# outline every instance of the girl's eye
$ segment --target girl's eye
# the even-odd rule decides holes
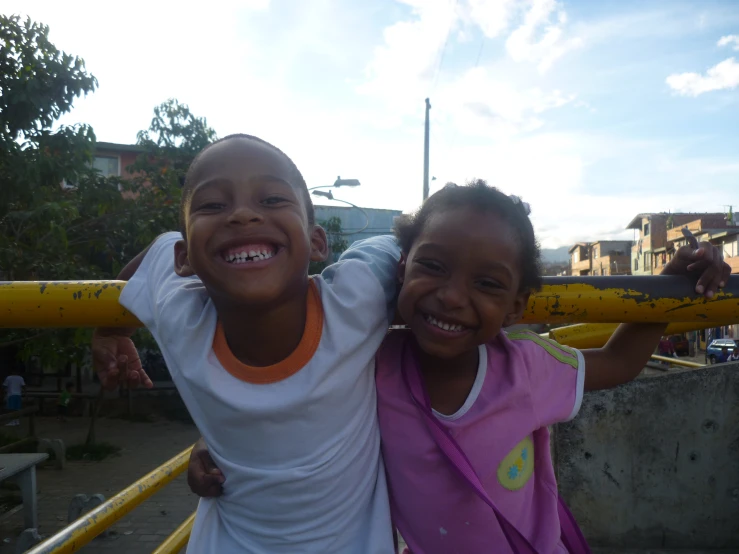
[[[479,286],[484,289],[490,291],[504,289],[503,285],[497,281],[490,279],[484,279],[479,281],[478,282]]]
[[[423,267],[429,270],[437,272],[442,270],[444,268],[439,263],[434,261],[428,260],[417,260],[416,264],[417,263]]]
[[[286,202],[289,201],[285,198],[280,196],[272,196],[265,198],[262,203],[268,205],[273,205]]]

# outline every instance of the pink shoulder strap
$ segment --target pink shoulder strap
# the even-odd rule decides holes
[[[497,508],[480,481],[471,463],[461,448],[448,431],[433,414],[429,398],[423,385],[421,373],[416,363],[405,357],[410,355],[407,348],[407,342],[404,342],[401,357],[401,369],[404,381],[428,428],[437,445],[447,458],[451,465],[464,480],[468,482],[478,497],[492,509],[501,528],[510,546],[515,554],[539,554],[526,538]],[[590,549],[575,520],[562,499],[558,496],[558,512],[561,528],[561,539],[570,554],[590,554]]]

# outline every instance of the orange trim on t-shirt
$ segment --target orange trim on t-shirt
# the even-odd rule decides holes
[[[324,316],[320,297],[316,284],[311,280],[307,296],[307,309],[305,327],[301,340],[296,348],[287,358],[273,365],[261,367],[257,367],[246,365],[235,357],[227,343],[222,325],[218,322],[213,342],[213,350],[220,363],[233,376],[243,381],[254,384],[268,384],[277,382],[285,379],[296,373],[308,363],[315,353],[321,339]]]

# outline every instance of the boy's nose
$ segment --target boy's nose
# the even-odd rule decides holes
[[[265,220],[260,212],[246,205],[242,205],[234,208],[228,218],[228,224],[244,225],[252,223],[261,223]]]

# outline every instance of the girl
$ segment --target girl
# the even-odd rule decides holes
[[[527,332],[507,333],[501,330],[519,321],[531,295],[541,284],[539,251],[526,204],[478,181],[464,187],[449,185],[434,195],[415,214],[401,219],[395,229],[403,253],[398,272],[402,286],[397,310],[410,329],[390,333],[377,354],[376,379],[383,454],[390,488],[392,520],[413,554],[506,552],[523,553],[588,552],[587,546],[571,516],[558,497],[546,426],[573,418],[579,409],[584,391],[612,387],[637,377],[666,329],[664,324],[622,324],[605,347],[579,352]],[[709,297],[728,279],[729,267],[722,263],[715,248],[705,243],[697,249],[682,248],[662,272],[672,274],[701,273],[696,289]],[[217,469],[206,477],[201,460],[208,458],[200,448],[193,457],[189,479],[196,493],[212,488]]]

